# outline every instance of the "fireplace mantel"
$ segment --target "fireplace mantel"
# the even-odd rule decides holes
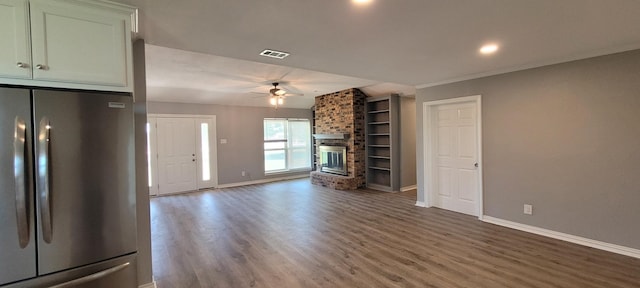
[[[346,134],[313,134],[313,137],[318,140],[336,140],[347,139],[349,138],[349,134],[348,133]]]

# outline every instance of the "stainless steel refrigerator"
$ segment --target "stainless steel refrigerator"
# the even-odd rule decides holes
[[[0,87],[0,288],[29,287],[136,287],[136,221],[132,98],[130,94]]]

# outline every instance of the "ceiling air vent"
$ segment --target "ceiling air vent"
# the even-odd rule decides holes
[[[290,53],[266,49],[259,54],[262,56],[264,56],[273,58],[282,59],[290,55]]]

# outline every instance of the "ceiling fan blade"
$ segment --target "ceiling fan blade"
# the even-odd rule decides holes
[[[280,87],[284,90],[287,91],[287,94],[304,94],[302,93],[301,93],[301,89],[299,89],[289,83],[285,83],[287,84],[282,84],[278,87]]]
[[[298,93],[299,89],[290,89],[289,82],[279,82],[275,81],[271,83],[271,87],[262,92],[258,91],[253,91],[247,92],[253,94],[259,94],[259,96],[255,96],[251,98],[262,98],[266,96],[266,98],[279,97],[285,98],[286,97],[291,97],[304,96],[304,93]]]

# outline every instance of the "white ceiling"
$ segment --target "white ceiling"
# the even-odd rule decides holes
[[[149,45],[150,100],[184,96],[180,102],[210,102],[214,91],[228,93],[242,105],[250,105],[251,100],[239,100],[237,94],[246,95],[247,83],[265,83],[282,75],[294,88],[316,90],[342,85],[343,75],[355,77],[352,87],[374,85],[371,90],[388,92],[394,89],[408,91],[406,86],[387,87],[389,82],[421,87],[600,55],[640,48],[640,0],[373,0],[369,6],[355,6],[348,0],[212,0],[206,1],[184,0],[115,0],[139,7],[141,36],[151,45],[203,53],[198,54],[167,50]],[[180,72],[222,77],[220,86],[208,77],[184,77],[200,83],[176,85]],[[264,49],[282,50],[293,54],[282,61],[257,55]],[[480,46],[489,42],[498,43],[501,47],[497,55],[483,56],[476,52]],[[282,66],[278,67],[237,61],[237,59]],[[171,55],[170,59],[156,59],[155,54]],[[199,68],[198,63],[213,63],[215,67],[206,66]],[[335,82],[316,86],[312,83],[324,81]],[[175,58],[180,60],[172,69],[171,60]],[[314,92],[304,92],[307,98]],[[154,72],[154,66],[163,69]],[[205,54],[219,56],[211,58]]]
[[[279,87],[290,93],[303,94],[303,96],[286,97],[284,107],[291,108],[308,108],[314,105],[314,97],[354,87],[360,87],[367,95],[374,96],[396,93],[407,96],[415,94],[415,87],[381,82],[276,65],[217,56],[151,45],[146,45],[147,90],[150,101],[213,104],[248,106],[269,106],[269,91],[275,81],[279,82]]]

